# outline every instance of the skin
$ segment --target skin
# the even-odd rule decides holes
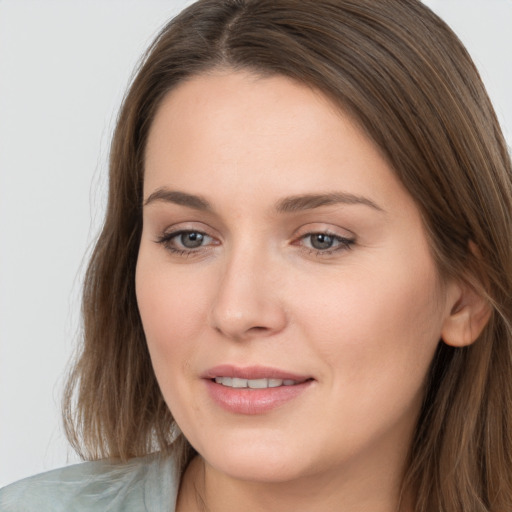
[[[428,246],[419,210],[375,145],[359,130],[356,124],[316,91],[283,77],[262,78],[245,72],[219,70],[190,79],[169,93],[159,108],[149,134],[145,162],[143,229],[136,275],[137,298],[153,366],[166,401],[183,433],[200,454],[190,465],[182,480],[177,510],[197,511],[202,500],[210,511],[251,511],[395,511],[407,452],[419,410],[426,374],[437,345],[463,303],[461,286],[453,282],[441,282]],[[201,375],[214,365],[224,364],[272,366],[314,379],[300,396],[264,414],[249,415],[227,412],[211,399]],[[275,207],[288,197],[335,192],[359,197],[359,202],[343,202],[279,212]],[[210,204],[209,210],[177,203],[170,190],[203,197]],[[175,232],[183,230],[205,234],[203,245],[187,250]],[[311,233],[327,233],[334,237],[333,248],[314,249]],[[348,245],[338,242],[342,238],[352,240]]]

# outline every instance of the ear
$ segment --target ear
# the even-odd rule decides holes
[[[441,333],[441,337],[446,344],[455,347],[461,347],[470,345],[476,340],[483,330],[489,320],[491,313],[491,309],[489,304],[484,295],[468,284],[464,283],[459,283],[453,285],[449,294],[451,297],[451,304],[447,304],[451,309],[449,314],[444,321]]]

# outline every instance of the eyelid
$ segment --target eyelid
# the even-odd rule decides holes
[[[219,232],[204,222],[192,220],[193,221],[180,221],[170,224],[155,226],[155,230],[158,234],[156,235],[161,237],[166,236],[171,236],[179,233],[188,232],[195,232],[210,236],[211,238],[218,239],[220,238]]]
[[[347,249],[356,242],[354,238],[349,238],[338,235],[328,232],[320,232],[316,231],[316,232],[307,233],[300,236],[296,241],[301,241],[306,239],[315,235],[324,235],[328,236],[338,242],[338,244],[331,248],[323,249],[319,249],[312,247],[304,247],[304,249],[320,254],[324,254],[324,255],[332,253],[342,249]]]
[[[346,228],[325,222],[312,222],[310,223],[304,224],[295,230],[292,238],[297,239],[304,236],[314,234],[325,234],[343,239],[354,240],[356,239],[356,234],[352,231]]]
[[[301,251],[320,257],[327,257],[341,251],[350,249],[356,241],[355,235],[352,231],[331,224],[319,223],[309,223],[299,227],[292,236],[290,245],[300,246]],[[154,241],[162,246],[171,253],[181,256],[198,256],[207,252],[211,251],[213,247],[221,244],[220,237],[213,234],[211,229],[204,225],[198,227],[185,222],[170,226],[165,229],[158,235]],[[197,233],[205,237],[207,243],[194,247],[188,247],[182,243],[175,242],[180,236],[187,233]],[[312,237],[315,235],[324,235],[334,239],[333,247],[320,248],[312,246],[308,246],[305,242],[308,237]]]
[[[156,237],[154,241],[162,246],[171,253],[180,256],[198,256],[212,249],[213,246],[219,245],[218,237],[214,235],[208,227],[203,225],[200,227],[194,226],[189,223],[178,223],[178,224],[170,226],[161,231]],[[175,246],[172,245],[174,240],[187,233],[195,233],[200,234],[210,239],[209,243],[193,248],[179,245]]]
[[[200,235],[204,238],[207,238],[213,240],[213,237],[212,237],[206,233],[197,230],[183,229],[185,230],[181,230],[170,232],[171,233],[166,233],[160,236],[160,240],[172,240],[177,239],[181,236],[187,234],[196,234]],[[187,248],[190,249],[192,248]]]
[[[322,223],[308,223],[297,229],[292,240],[292,245],[300,245],[302,250],[308,254],[317,257],[325,257],[334,256],[336,253],[351,249],[356,242],[356,236],[351,230],[330,224]],[[322,234],[334,238],[338,243],[333,247],[322,249],[306,246],[303,241],[309,237]]]

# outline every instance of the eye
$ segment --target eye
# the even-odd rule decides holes
[[[340,250],[349,249],[354,244],[355,240],[325,232],[317,232],[315,233],[309,233],[302,236],[299,240],[305,249],[320,255],[326,255],[331,254]]]
[[[195,232],[191,231],[192,232],[184,232],[180,234],[175,237],[178,242],[185,248],[193,249],[201,246],[208,237],[204,234],[199,232]]]
[[[332,247],[336,241],[335,237],[328,234],[322,233],[313,234],[309,235],[309,240],[312,248],[319,250],[324,250],[332,248]]]
[[[159,237],[156,241],[161,244],[170,251],[182,255],[192,253],[202,248],[213,244],[215,239],[203,232],[191,230],[181,230],[176,232],[166,233]]]

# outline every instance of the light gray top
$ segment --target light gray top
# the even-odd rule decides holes
[[[179,484],[178,472],[173,459],[156,453],[146,457],[133,459],[126,463],[116,463],[105,461],[87,462],[47,472],[19,481],[0,490],[0,512],[83,512],[174,512]]]

